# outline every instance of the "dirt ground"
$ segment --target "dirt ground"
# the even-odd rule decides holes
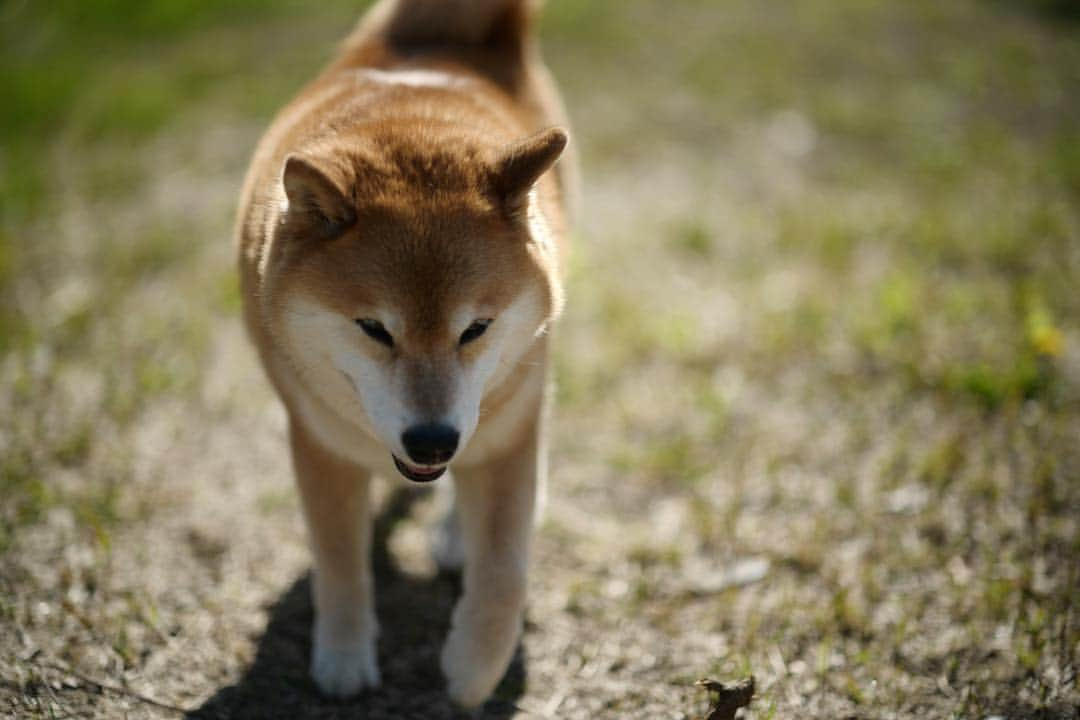
[[[549,1],[542,28],[547,56],[566,93],[585,176],[566,315],[559,328],[548,509],[536,539],[526,629],[511,670],[477,718],[705,718],[709,700],[697,679],[756,679],[756,697],[740,718],[1080,718],[1080,616],[1080,23],[1068,3],[991,1],[607,2]],[[323,62],[358,14],[356,2],[143,2],[114,1],[89,12],[77,3],[11,3],[0,8],[3,115],[0,175],[0,716],[24,718],[454,718],[436,663],[459,581],[438,574],[425,549],[434,498],[425,490],[390,482],[382,487],[376,563],[383,688],[346,703],[321,699],[306,674],[310,640],[309,558],[287,455],[284,418],[241,331],[229,231],[245,162],[272,112]]]

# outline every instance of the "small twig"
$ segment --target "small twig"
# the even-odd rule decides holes
[[[736,712],[741,708],[748,706],[753,698],[755,686],[754,677],[751,677],[730,685],[726,685],[717,681],[709,679],[698,680],[695,684],[707,690],[711,695],[715,693],[715,698],[712,702],[712,706],[705,720],[734,720]]]
[[[110,684],[99,681],[82,674],[78,671],[48,662],[39,661],[32,657],[24,661],[42,670],[49,670],[69,676],[86,685],[92,686],[100,692],[107,692],[122,696],[131,698],[143,703],[179,714],[186,714],[191,710],[166,703],[124,687]]]

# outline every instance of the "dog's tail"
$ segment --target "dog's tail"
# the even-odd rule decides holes
[[[360,36],[379,36],[397,47],[453,46],[503,48],[523,48],[530,42],[532,21],[541,0],[380,0],[363,21],[356,34]]]

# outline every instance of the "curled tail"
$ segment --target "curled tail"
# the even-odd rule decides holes
[[[366,17],[359,30],[362,35],[380,36],[393,45],[403,48],[433,46],[499,47],[522,47],[529,41],[533,15],[540,0],[381,0]]]

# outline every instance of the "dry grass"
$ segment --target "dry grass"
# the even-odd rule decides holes
[[[587,177],[569,309],[558,336],[558,391],[549,511],[537,539],[527,631],[513,668],[484,717],[701,718],[708,708],[698,677],[758,680],[747,718],[1078,718],[1080,539],[1080,34],[1064,3],[802,1],[797,4],[552,0],[544,24],[547,54],[567,93]],[[20,100],[3,111],[0,204],[0,713],[20,717],[456,717],[443,699],[436,657],[458,587],[435,572],[423,549],[431,498],[409,491],[386,492],[378,575],[385,688],[351,704],[322,701],[308,679],[307,552],[291,483],[281,414],[240,331],[228,231],[241,172],[267,116],[319,65],[357,12],[350,1],[329,3],[313,18],[296,2],[177,5],[159,0],[137,12],[113,2],[74,44],[73,4],[4,6],[4,95]]]

